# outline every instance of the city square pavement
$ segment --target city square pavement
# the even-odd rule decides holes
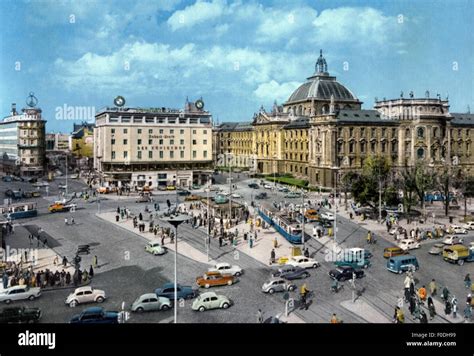
[[[26,246],[28,241],[26,232],[33,228],[41,228],[49,238],[51,250],[44,248],[45,264],[57,255],[73,258],[78,245],[87,244],[91,245],[91,254],[83,257],[81,268],[88,268],[95,254],[98,258],[98,265],[91,286],[104,289],[108,297],[103,306],[110,310],[127,309],[132,301],[141,294],[152,291],[167,281],[172,281],[174,277],[174,253],[172,249],[164,256],[153,256],[145,251],[144,247],[150,237],[148,233],[140,234],[127,222],[115,223],[115,212],[118,206],[127,208],[134,213],[143,212],[145,204],[135,202],[136,196],[102,196],[99,204],[94,197],[87,202],[82,199],[74,200],[78,207],[74,213],[48,213],[47,208],[50,203],[60,197],[56,182],[52,182],[47,194],[43,188],[44,198],[37,198],[39,213],[38,218],[15,220],[16,232],[24,231]],[[337,219],[336,244],[342,247],[365,247],[373,253],[372,266],[365,270],[366,276],[355,283],[358,293],[356,302],[352,302],[353,292],[349,282],[343,282],[345,288],[335,295],[330,289],[331,283],[328,273],[334,263],[325,260],[331,247],[335,244],[334,237],[325,236],[321,239],[310,239],[306,245],[309,249],[310,255],[321,263],[321,267],[309,271],[311,275],[308,279],[295,281],[299,288],[304,282],[315,293],[308,310],[297,309],[290,314],[289,322],[329,322],[333,312],[346,323],[355,322],[390,322],[398,299],[403,293],[403,275],[396,275],[386,270],[386,260],[382,257],[383,249],[394,244],[393,238],[385,235],[376,222],[350,220],[340,206]],[[270,276],[273,266],[269,266],[269,259],[274,237],[278,239],[280,246],[277,250],[277,256],[286,255],[290,245],[272,229],[260,229],[257,242],[252,249],[242,240],[243,232],[250,228],[248,223],[243,222],[234,228],[239,229],[239,242],[235,248],[228,245],[219,248],[217,240],[211,239],[208,262],[205,242],[206,232],[204,228],[195,229],[189,224],[180,225],[178,236],[178,270],[179,282],[186,285],[194,285],[195,278],[205,272],[214,261],[236,263],[246,271],[233,286],[211,289],[219,294],[224,294],[235,302],[230,309],[196,313],[191,310],[189,300],[179,309],[179,322],[257,322],[257,309],[261,308],[265,316],[281,315],[285,309],[284,294],[266,295],[261,292],[261,286]],[[474,274],[473,263],[462,266],[448,264],[439,256],[431,256],[426,252],[435,241],[427,241],[420,249],[410,252],[419,259],[420,270],[415,273],[418,287],[428,284],[435,277],[440,291],[445,286],[458,297],[461,315],[467,292],[463,283],[464,274],[469,273]],[[40,307],[44,313],[43,322],[66,322],[83,307],[73,309],[63,305],[69,290],[46,291],[38,300],[19,304]],[[242,195],[241,202],[250,202],[262,188],[256,190],[248,188],[249,180],[242,173],[238,179],[234,179],[235,191]],[[131,316],[130,322],[171,322],[172,311]],[[439,315],[432,321],[441,323],[462,321],[459,315],[456,321],[444,315],[440,300],[436,299],[435,303]],[[159,192],[154,198],[164,207],[167,199],[176,202],[176,192]],[[265,190],[269,195],[268,203],[285,201],[284,194],[275,191]],[[81,191],[87,187],[78,180],[69,180],[69,192]],[[365,239],[368,229],[376,233],[378,241],[375,245],[368,246]],[[313,193],[306,197],[314,204],[326,196]],[[1,189],[6,190],[8,185],[17,184],[28,190],[28,184],[19,182],[2,183]],[[65,225],[65,217],[75,219],[75,225]],[[404,305],[407,322],[416,322],[411,317]],[[306,224],[306,233],[312,235],[312,224]],[[7,236],[7,245],[14,245],[14,237]],[[470,232],[466,237],[467,244],[474,239]],[[298,292],[292,292],[289,297],[298,299]],[[228,184],[221,184],[222,189],[229,190]],[[199,194],[205,197],[206,193],[201,190]],[[182,204],[184,198],[177,197]],[[291,199],[298,203],[301,199]],[[225,175],[220,181],[225,182]]]

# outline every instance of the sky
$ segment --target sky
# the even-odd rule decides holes
[[[249,121],[262,105],[270,110],[275,100],[279,103],[286,101],[294,90],[314,73],[315,64],[321,48],[327,61],[329,72],[356,95],[367,109],[373,108],[374,98],[396,98],[413,90],[415,97],[424,97],[426,89],[433,98],[438,92],[443,98],[449,97],[452,112],[474,112],[474,0],[439,1],[435,0],[356,0],[352,1],[324,0],[263,1],[251,0],[143,0],[139,1],[125,0],[1,0],[0,5],[0,117],[8,116],[12,102],[22,109],[29,93],[34,91],[50,132],[71,132],[74,121],[93,120],[93,113],[106,106],[113,106],[113,99],[121,94],[129,107],[160,107],[183,108],[187,96],[191,102],[202,97],[215,122]]]

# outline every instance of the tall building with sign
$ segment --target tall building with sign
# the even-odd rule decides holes
[[[204,110],[204,102],[200,99],[193,103],[186,100],[185,106],[183,110],[164,108],[132,108],[121,106],[126,102],[121,96],[114,101],[117,106],[103,109],[96,114],[94,133],[94,168],[100,175],[103,185],[139,187],[148,186],[153,188],[174,185],[185,187],[189,187],[194,184],[201,185],[206,183],[213,171],[212,118],[211,114]]]
[[[0,153],[2,170],[7,173],[16,174],[23,176],[43,176],[45,168],[45,152],[46,148],[45,137],[45,126],[46,122],[42,117],[42,110],[36,106],[38,101],[32,92],[26,101],[27,107],[22,109],[21,113],[17,112],[16,108],[16,104],[12,104],[11,112],[9,116],[3,119],[0,123]]]

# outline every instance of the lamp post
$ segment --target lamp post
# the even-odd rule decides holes
[[[305,204],[305,194],[304,189],[301,190],[302,194],[302,209],[303,213],[302,224],[302,239],[303,251],[304,253],[305,247],[305,221],[306,217],[305,215],[306,211]]]
[[[162,220],[167,222],[175,227],[175,243],[174,266],[174,323],[177,324],[177,310],[178,306],[177,291],[177,273],[178,275],[177,266],[177,261],[178,239],[178,226],[185,221],[189,220],[189,216],[184,214],[172,216],[166,217],[161,217]]]
[[[206,191],[207,193],[207,230],[206,249],[207,259],[209,262],[209,253],[210,233],[211,224],[210,226],[211,219],[210,212],[210,196],[209,198],[210,193],[210,189],[212,182],[210,179],[208,182],[208,187]]]

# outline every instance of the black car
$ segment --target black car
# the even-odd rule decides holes
[[[274,277],[278,277],[283,278],[289,280],[299,279],[302,278],[306,278],[310,276],[309,272],[302,268],[297,266],[287,265],[285,265],[281,267],[271,275]]]
[[[268,197],[267,193],[263,192],[260,193],[254,197],[257,199],[267,199]]]
[[[247,185],[249,186],[248,187],[255,189],[259,189],[259,185],[256,183],[251,183]]]
[[[14,191],[10,189],[5,192],[5,196],[12,199],[17,200],[18,200],[22,198],[22,192],[18,191]]]
[[[41,312],[39,308],[14,307],[4,308],[4,309],[0,311],[0,323],[33,323],[38,322],[41,317]]]
[[[329,276],[333,279],[335,279],[338,281],[343,281],[352,279],[353,274],[355,271],[356,277],[357,278],[362,278],[364,275],[364,271],[360,270],[353,270],[355,269],[349,266],[342,266],[335,269],[334,269],[329,272]]]
[[[75,315],[71,318],[70,323],[79,324],[77,323],[84,324],[98,323],[103,324],[115,324],[119,323],[119,313],[116,311],[107,311],[101,307],[91,307],[84,310],[81,314]]]
[[[90,254],[90,246],[88,245],[79,245],[76,252],[76,255],[85,254],[87,255]]]
[[[186,196],[191,195],[191,192],[187,190],[180,190],[176,193],[180,196]]]

